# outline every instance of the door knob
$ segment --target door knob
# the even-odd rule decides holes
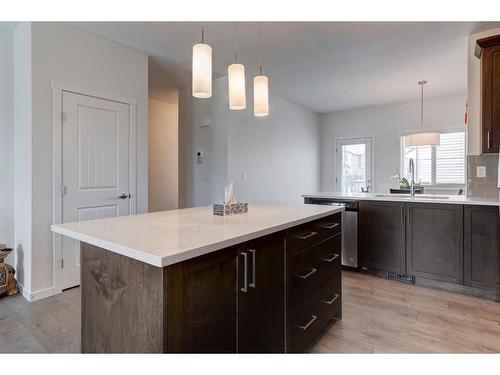
[[[126,195],[128,194],[123,193],[122,194],[117,197],[117,198],[121,199],[125,199],[130,198],[130,194]]]

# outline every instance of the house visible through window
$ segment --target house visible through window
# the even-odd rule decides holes
[[[410,157],[414,159],[416,167],[415,182],[425,185],[465,185],[465,137],[465,129],[464,131],[444,132],[440,133],[440,146],[434,147],[427,146],[409,147],[405,147],[405,136],[401,136],[401,148],[402,152],[401,161],[401,174],[409,180],[411,176],[408,166]]]

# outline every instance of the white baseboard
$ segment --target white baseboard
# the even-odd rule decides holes
[[[33,292],[30,291],[22,285],[23,284],[18,283],[18,287],[23,297],[30,302],[32,302],[46,298],[54,295],[57,294],[54,287],[47,288],[43,289]]]

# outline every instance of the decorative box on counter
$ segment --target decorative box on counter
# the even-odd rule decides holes
[[[214,203],[213,206],[213,214],[216,215],[223,216],[230,215],[247,213],[248,211],[248,203],[239,202],[241,203],[236,203],[220,204]]]

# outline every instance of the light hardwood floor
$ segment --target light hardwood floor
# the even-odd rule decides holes
[[[343,271],[343,320],[332,325],[311,351],[315,353],[489,353],[500,353],[500,303],[479,298],[396,282],[352,272]]]
[[[500,352],[500,303],[418,286],[409,285],[351,272],[343,271],[343,320],[332,324],[311,350],[315,353],[463,353],[475,352],[481,353]],[[0,353],[13,352],[78,352],[80,336],[80,290],[75,288],[53,297],[29,304],[22,296],[0,298]]]

